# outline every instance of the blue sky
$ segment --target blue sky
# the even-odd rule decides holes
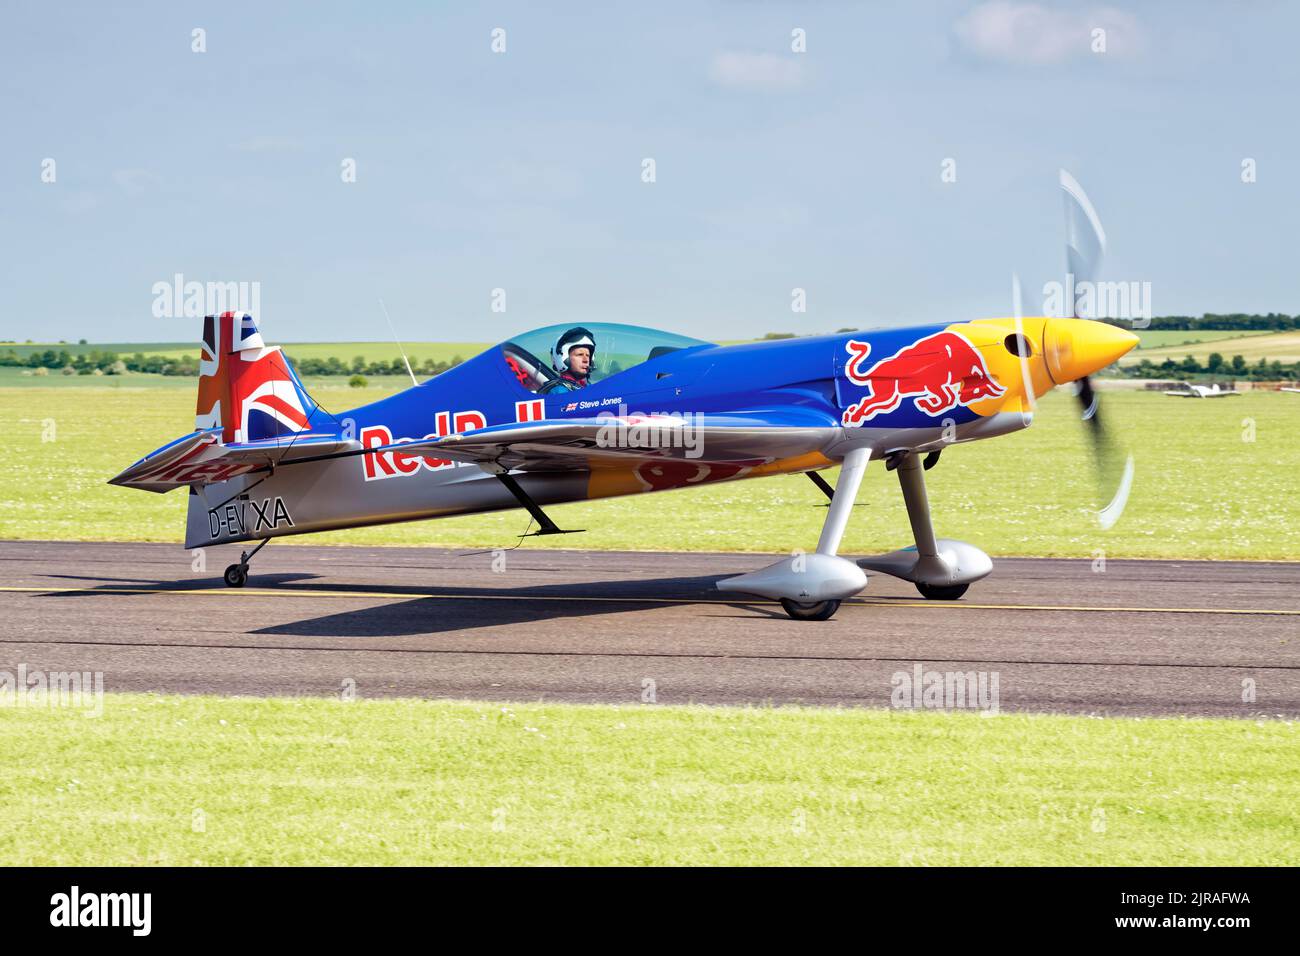
[[[1087,188],[1111,240],[1105,277],[1150,282],[1155,314],[1300,310],[1294,283],[1300,159],[1296,104],[1300,7],[1283,3],[894,3],[726,2],[451,4],[8,4],[0,21],[0,95],[5,147],[0,153],[0,338],[172,341],[196,338],[194,320],[153,316],[153,283],[172,279],[258,282],[267,341],[386,338],[380,295],[404,339],[482,341],[568,320],[633,322],[713,339],[1007,314],[1012,270],[1034,289],[1063,270],[1059,166],[1069,169]],[[791,312],[793,288],[807,289],[807,312]],[[1242,159],[1256,161],[1257,182],[1241,182]],[[941,183],[941,163],[955,159],[957,182]],[[506,289],[506,312],[490,310],[494,288]],[[191,52],[193,29],[206,31],[206,53]],[[806,53],[791,52],[793,29],[806,31]],[[505,29],[506,53],[493,53],[491,31]],[[1107,52],[1091,51],[1095,28],[1106,30]],[[56,182],[40,181],[44,159],[55,159]],[[345,158],[356,160],[356,183],[340,178]],[[641,181],[645,157],[656,161],[656,182]]]

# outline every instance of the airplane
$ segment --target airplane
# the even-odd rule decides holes
[[[1218,383],[1208,386],[1194,384],[1182,381],[1181,388],[1173,390],[1166,390],[1163,394],[1174,397],[1193,398],[1215,398],[1237,396],[1241,394],[1232,389],[1221,389]]]
[[[560,324],[523,333],[396,395],[333,415],[311,398],[281,348],[266,345],[254,316],[230,311],[204,319],[195,431],[158,448],[110,480],[112,484],[160,493],[188,488],[186,549],[259,540],[223,573],[228,587],[244,586],[253,556],[275,537],[522,507],[544,535],[567,534],[543,510],[552,504],[705,486],[718,482],[805,473],[830,500],[815,550],[715,583],[720,591],[774,598],[793,620],[826,620],[867,584],[867,569],[911,581],[926,600],[956,600],[993,569],[990,557],[974,545],[935,535],[923,476],[949,446],[1005,435],[1030,426],[1038,398],[1057,385],[1073,382],[1101,464],[1110,448],[1089,376],[1116,361],[1138,343],[1137,335],[1116,326],[1076,317],[1022,317],[1016,279],[1013,317],[725,345],[664,331],[614,323]],[[888,554],[848,559],[838,553],[865,469],[877,459],[898,476],[914,543]],[[1068,268],[1083,274],[1105,242],[1100,225],[1077,184],[1062,170],[1062,186],[1093,239],[1074,222],[1067,246]],[[1134,471],[1130,456],[1118,493],[1100,516],[1104,528],[1121,512]],[[836,466],[841,469],[834,489],[818,472]]]

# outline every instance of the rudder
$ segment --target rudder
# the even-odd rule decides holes
[[[317,405],[310,397],[281,349],[265,345],[254,317],[247,313],[224,312],[217,316],[206,316],[204,321],[196,415],[196,429],[221,428],[223,444],[257,441],[291,435],[308,430]]]

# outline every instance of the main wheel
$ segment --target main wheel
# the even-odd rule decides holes
[[[231,564],[225,571],[223,576],[225,584],[229,587],[238,588],[244,586],[247,580],[247,565],[239,564]]]
[[[916,581],[916,586],[921,595],[928,600],[956,600],[963,596],[969,587],[969,583],[945,586],[932,585]]]
[[[788,616],[795,620],[808,621],[822,621],[830,619],[841,606],[841,600],[830,600],[812,603],[799,603],[789,599],[781,599],[781,604]]]

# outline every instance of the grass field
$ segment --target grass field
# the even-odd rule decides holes
[[[24,359],[34,353],[42,353],[48,350],[57,352],[66,350],[74,356],[94,351],[132,354],[139,352],[146,354],[171,354],[185,352],[197,354],[198,343],[190,342],[116,343],[91,343],[83,344],[63,342],[51,343],[30,343],[0,342],[0,354],[11,350]]]
[[[1028,431],[949,449],[928,478],[937,529],[942,535],[972,541],[993,555],[1091,556],[1100,549],[1110,556],[1300,560],[1300,396],[1252,391],[1230,401],[1184,402],[1145,392],[1107,391],[1103,413],[1137,458],[1137,475],[1127,511],[1115,529],[1102,533],[1091,517],[1097,494],[1084,434],[1070,396],[1054,392],[1042,402],[1037,422]],[[181,541],[187,497],[178,491],[162,496],[108,486],[104,481],[149,451],[192,428],[193,394],[185,387],[0,387],[0,429],[10,456],[0,493],[0,538]],[[681,491],[559,506],[552,512],[561,525],[591,529],[583,535],[562,537],[560,546],[594,549],[701,550],[782,552],[814,546],[825,511],[821,494],[803,476],[782,476]],[[527,523],[526,514],[515,511],[280,539],[285,542],[491,547],[512,545]],[[911,543],[897,481],[877,463],[869,471],[843,546],[846,553],[867,554]],[[341,382],[313,393],[333,412],[389,394],[391,389],[348,390]],[[547,547],[553,539],[533,539],[525,547]]]
[[[1300,361],[1300,330],[1283,332],[1257,333],[1201,340],[1193,344],[1166,344],[1148,347],[1144,340],[1142,348],[1129,354],[1122,364],[1131,364],[1136,360],[1147,359],[1157,363],[1167,358],[1180,359],[1188,355],[1196,356],[1203,363],[1212,352],[1218,352],[1230,361],[1233,355],[1241,354],[1249,364],[1254,364],[1263,358],[1271,362],[1276,360],[1286,364]],[[1172,333],[1176,336],[1184,333]]]
[[[14,761],[0,780],[0,856],[10,865],[576,864],[1295,865],[1300,854],[1294,811],[1300,791],[1300,731],[1292,721],[1137,719],[852,710],[493,704],[402,700],[255,699],[108,694],[98,719],[69,708],[0,708],[0,750],[40,757]]]
[[[1138,350],[1146,350],[1201,343],[1215,343],[1219,341],[1250,337],[1269,333],[1256,331],[1222,330],[1159,330],[1133,330],[1140,338]]]
[[[401,356],[395,344],[388,342],[309,343],[279,343],[292,360],[315,358],[325,359],[337,357],[348,365],[356,355],[363,357],[367,363],[374,361],[390,362]],[[427,359],[445,363],[458,356],[463,360],[471,358],[488,348],[491,343],[402,343],[408,357],[414,363],[421,363]]]

